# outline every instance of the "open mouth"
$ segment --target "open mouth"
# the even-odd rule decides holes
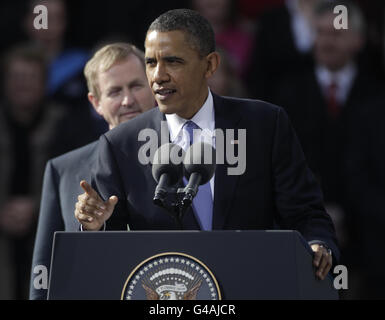
[[[160,99],[160,100],[164,100],[168,98],[173,95],[176,91],[175,89],[158,89],[160,90],[155,90],[155,93],[156,97]]]

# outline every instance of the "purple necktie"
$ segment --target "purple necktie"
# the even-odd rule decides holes
[[[192,207],[202,230],[212,230],[213,205],[212,194],[211,192],[210,181],[205,184],[200,186],[196,195],[193,201]],[[193,144],[193,130],[201,129],[192,121],[187,121],[184,125],[184,129],[188,134],[190,142],[190,145]],[[183,178],[185,185],[188,183],[187,179]]]

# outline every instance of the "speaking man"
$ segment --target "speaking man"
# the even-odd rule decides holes
[[[156,184],[151,174],[151,164],[143,165],[138,160],[138,153],[143,143],[137,138],[142,129],[149,128],[161,135],[161,121],[167,121],[170,141],[184,147],[191,128],[206,130],[247,129],[247,140],[238,142],[245,144],[247,169],[242,175],[228,175],[229,162],[217,165],[214,177],[207,187],[201,186],[198,193],[205,193],[205,198],[186,213],[182,222],[184,229],[216,230],[221,229],[273,229],[276,223],[283,229],[297,229],[312,246],[317,278],[324,279],[332,265],[332,256],[337,259],[339,255],[333,223],[324,208],[320,189],[307,165],[299,143],[286,114],[281,108],[261,101],[220,97],[208,89],[207,81],[218,68],[220,57],[215,51],[214,33],[208,21],[193,10],[179,9],[165,12],[150,25],[145,40],[145,57],[147,78],[159,107],[101,136],[99,143],[99,155],[92,178],[94,188],[82,195],[76,205],[75,215],[85,230],[100,230],[104,227],[108,230],[127,230],[127,225],[134,230],[175,229],[174,220],[160,208],[155,206],[152,201]],[[119,201],[111,204],[111,196]]]
[[[134,46],[126,43],[115,43],[105,46],[97,51],[85,66],[84,72],[89,90],[88,97],[95,110],[107,121],[110,129],[117,127],[121,123],[125,122],[154,107],[155,101],[148,83],[145,71],[144,54]],[[36,288],[34,282],[36,275],[33,270],[38,265],[49,267],[50,263],[53,235],[55,231],[78,231],[80,227],[78,221],[74,219],[73,210],[78,195],[82,192],[79,183],[82,179],[90,180],[91,176],[90,168],[95,164],[97,157],[97,141],[49,161],[46,166],[40,212],[32,265],[30,299],[46,299],[47,290]],[[117,200],[111,199],[112,203]]]

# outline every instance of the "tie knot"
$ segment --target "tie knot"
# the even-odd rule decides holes
[[[199,129],[199,126],[194,122],[190,120],[188,120],[184,125],[186,128],[187,129],[191,128],[192,129]]]
[[[193,132],[194,128],[195,130],[200,129],[200,128],[196,123],[190,120],[184,124],[184,127],[187,132],[189,137],[190,145],[193,144],[194,137]]]

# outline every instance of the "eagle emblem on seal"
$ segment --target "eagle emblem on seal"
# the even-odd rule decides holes
[[[131,273],[127,280],[122,293],[122,299],[131,300],[215,300],[221,299],[218,283],[209,269],[202,262],[195,258],[182,253],[173,252],[160,254],[147,259],[137,266]]]

